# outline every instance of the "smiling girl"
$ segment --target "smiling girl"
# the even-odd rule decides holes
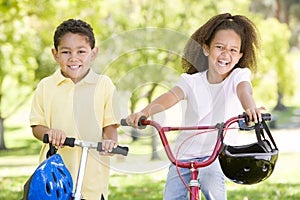
[[[250,69],[255,69],[256,65],[256,55],[255,51],[258,46],[258,37],[256,29],[253,23],[246,16],[232,15],[227,13],[218,15],[212,18],[195,32],[185,46],[184,53],[182,60],[182,66],[187,73],[182,74],[176,86],[160,96],[139,112],[132,114],[126,118],[127,123],[133,127],[137,127],[138,121],[141,116],[149,117],[156,113],[161,112],[171,107],[183,99],[187,102],[183,124],[188,126],[199,125],[209,125],[218,123],[224,121],[245,111],[249,117],[250,120],[256,122],[261,121],[261,110],[265,108],[257,108],[252,95],[251,74]],[[204,160],[211,154],[217,137],[217,133],[201,134],[194,137],[187,142],[183,143],[190,134],[186,132],[182,132],[176,140],[176,154],[179,146],[180,146],[179,158],[183,160]],[[213,164],[207,167],[199,169],[199,175],[198,179],[201,185],[202,191],[207,200],[215,199],[220,200],[227,199],[224,176],[221,170],[218,159]],[[188,199],[187,190],[179,177],[175,166],[171,164],[167,178],[164,196],[165,200],[175,199],[182,200]],[[181,175],[187,184],[190,177],[189,169],[178,168]],[[236,131],[232,132],[226,135],[226,143],[231,143],[235,141]]]

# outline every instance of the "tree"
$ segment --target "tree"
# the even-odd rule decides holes
[[[136,30],[115,34],[110,39],[99,45],[102,50],[101,59],[106,58],[111,58],[106,61],[99,61],[98,67],[100,68],[112,77],[122,77],[121,80],[115,80],[118,89],[132,91],[129,105],[131,112],[138,111],[142,101],[144,105],[151,101],[158,95],[155,91],[158,85],[162,85],[168,81],[168,90],[175,84],[181,71],[180,61],[185,42],[188,40],[190,34],[196,30],[202,23],[225,7],[232,7],[234,3],[228,3],[228,1],[220,1],[216,3],[206,0],[200,2],[195,0],[185,1],[178,0],[176,1],[130,1],[130,5],[119,2],[113,10],[109,10],[109,22],[115,25],[115,30],[127,30],[133,28]],[[153,137],[152,146],[152,158],[158,158],[155,154],[156,144],[155,137]],[[175,73],[162,73],[165,68],[170,68],[175,69]],[[246,9],[248,4],[239,2],[239,10]],[[158,67],[159,69],[156,73],[154,67]],[[138,90],[140,95],[135,94]],[[150,27],[160,27],[158,28],[147,28]],[[121,8],[122,12],[117,12]],[[141,27],[141,29],[136,29],[136,27]]]
[[[299,24],[299,19],[297,15],[293,11],[300,9],[298,0],[289,0],[263,1],[259,1],[253,0],[251,6],[251,10],[254,12],[259,12],[263,14],[265,21],[260,21],[260,25],[261,32],[263,36],[263,49],[264,53],[262,58],[263,58],[262,66],[275,69],[276,90],[277,96],[277,102],[274,108],[276,110],[282,110],[287,109],[283,102],[285,96],[289,96],[293,95],[293,89],[295,85],[295,79],[293,71],[294,71],[292,64],[288,62],[287,57],[288,53],[290,49],[289,43],[297,47],[297,44],[291,42],[292,37],[294,28],[291,22],[291,19],[297,19]],[[274,72],[275,71],[270,69],[268,75],[271,75],[270,71]],[[262,72],[266,74],[266,71]]]
[[[53,32],[57,25],[68,18],[79,18],[87,21],[93,26],[97,41],[96,45],[100,47],[98,58],[95,62],[93,68],[98,72],[109,75],[113,80],[121,92],[132,94],[128,104],[131,112],[136,111],[147,102],[159,95],[159,88],[163,87],[167,89],[177,81],[179,75],[182,71],[180,61],[184,45],[188,37],[202,24],[214,15],[223,12],[231,12],[235,14],[244,14],[256,20],[259,25],[264,28],[262,19],[248,12],[250,0],[235,0],[231,1],[221,0],[217,2],[209,0],[194,0],[140,1],[136,0],[124,1],[120,0],[112,1],[96,1],[88,4],[84,1],[76,1],[72,0],[60,1],[50,0],[46,1],[30,0],[4,0],[0,5],[0,46],[0,61],[1,65],[0,74],[0,116],[4,119],[12,113],[32,91],[40,79],[50,74],[57,68],[51,54]],[[266,66],[262,71],[276,62],[269,60],[277,56],[281,52],[269,51],[275,53],[267,59],[262,57],[262,64]],[[269,30],[262,28],[262,35],[271,35],[274,41],[276,33],[269,34]],[[277,85],[277,80],[283,82],[283,78],[271,79],[272,84]],[[273,87],[268,91],[271,97],[277,89]],[[15,86],[7,93],[7,85],[12,86],[12,82]],[[285,77],[278,71],[281,67],[273,74],[278,72],[278,77]],[[281,89],[283,96],[287,94],[285,89]],[[288,83],[284,82],[284,88],[288,88]],[[290,18],[290,22],[294,22],[294,18]],[[259,80],[260,76],[257,76],[256,84]],[[133,93],[139,89],[139,94]],[[291,10],[295,8],[293,3]],[[281,84],[277,87],[282,88]]]
[[[289,27],[292,33],[292,35],[289,42],[292,48],[295,47],[299,49],[300,45],[300,42],[298,36],[300,32],[299,30],[300,24],[300,4],[299,0],[284,0],[268,1],[252,0],[250,6],[250,10],[255,13],[259,13],[263,15],[265,19],[274,17],[274,18],[278,19],[278,21],[282,23],[286,23]]]
[[[264,85],[266,87],[260,87],[258,90],[259,95],[263,98],[270,99],[276,99],[277,103],[275,105],[274,109],[282,110],[286,108],[282,101],[282,97],[285,95],[293,95],[294,90],[293,90],[295,82],[295,73],[293,73],[293,67],[287,58],[288,53],[289,49],[289,43],[288,43],[291,34],[286,24],[279,23],[277,19],[273,18],[270,18],[259,24],[260,29],[263,33],[262,38],[263,43],[262,46],[263,51],[261,57],[265,59],[260,59],[260,65],[262,68],[256,78],[256,82],[254,84]],[[266,88],[274,88],[271,90]]]
[[[31,85],[34,79],[34,71],[37,67],[37,63],[35,58],[34,53],[38,47],[38,40],[33,29],[29,26],[27,26],[29,19],[27,16],[26,11],[22,10],[18,2],[14,1],[4,1],[0,6],[1,15],[0,20],[0,28],[1,32],[0,41],[0,150],[6,149],[4,138],[4,122],[7,117],[11,116],[28,97],[32,89]]]
[[[90,6],[83,1],[75,1],[71,0],[58,2],[53,0],[45,1],[34,0],[30,1],[26,0],[4,0],[0,2],[0,150],[6,148],[4,137],[5,129],[4,123],[7,118],[13,115],[23,103],[27,101],[40,79],[53,73],[56,69],[56,65],[51,55],[52,41],[52,34],[57,24],[68,18],[74,18],[83,17],[88,13],[92,18],[101,19],[92,15],[98,11],[89,12]]]

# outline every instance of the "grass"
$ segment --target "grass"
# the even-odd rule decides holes
[[[277,178],[275,172],[270,179],[259,184],[247,186],[239,185],[229,182],[227,186],[228,194],[228,199],[233,200],[295,200],[300,198],[300,188],[299,175],[298,177],[298,181],[289,181],[289,179],[295,175],[291,173],[287,174],[288,176],[284,182],[280,182],[281,177]],[[155,200],[162,199],[164,186],[164,180],[156,177],[161,173],[156,174],[134,175],[115,174],[111,176],[110,185],[110,200]],[[1,190],[0,199],[5,199],[9,200],[20,199],[22,196],[22,190],[23,183],[27,180],[28,176],[9,176],[7,177],[1,178],[0,189]],[[300,156],[298,155],[292,155],[292,159]]]
[[[37,165],[38,155],[40,147],[40,142],[33,138],[29,129],[20,126],[10,125],[6,130],[6,140],[7,151],[0,151],[0,199],[12,200],[21,199],[23,192],[23,185],[33,172]],[[279,200],[283,199],[288,200],[300,199],[300,165],[299,167],[300,159],[299,152],[289,152],[281,151],[277,165],[271,177],[265,181],[254,185],[240,185],[230,182],[227,183],[228,199],[233,200]],[[110,200],[151,200],[162,199],[167,170],[167,166],[164,162],[164,167],[145,174],[121,173],[113,170],[110,181],[109,194]],[[291,117],[295,117],[294,113],[298,109],[294,108],[286,112],[276,113],[279,120],[278,122],[285,122],[277,125],[281,127],[286,127],[286,123],[291,122]],[[136,161],[137,167],[151,165],[158,165],[159,161],[153,162],[146,159]],[[141,149],[145,146],[135,142],[131,147]],[[118,162],[121,165],[128,165],[128,160]],[[143,140],[142,144],[147,144]]]
[[[113,199],[128,199],[143,200],[147,199],[151,200],[162,199],[163,193],[164,184],[164,180],[157,180],[150,175],[122,175],[116,174],[111,177],[110,186],[110,188],[109,192],[110,192],[109,198],[112,200]],[[123,181],[126,180],[126,183]]]
[[[299,126],[300,122],[300,109],[297,107],[288,107],[287,110],[281,111],[274,111],[273,110],[272,115],[277,124],[277,128],[288,128],[295,127]]]
[[[275,169],[270,178],[258,184],[250,185],[241,185],[230,182],[227,183],[228,199],[233,200],[293,200],[300,199],[300,176],[299,172],[300,168],[298,164],[300,161],[299,153],[281,153]],[[150,174],[142,175],[135,175],[113,174],[110,181],[110,200],[116,200],[120,199],[125,200],[142,200],[146,199],[153,200],[162,199],[167,169]]]

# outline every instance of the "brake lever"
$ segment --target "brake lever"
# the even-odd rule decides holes
[[[255,126],[254,125],[250,126],[248,126],[245,120],[246,119],[239,119],[238,121],[239,129],[244,131],[248,131],[256,129],[255,128]]]
[[[255,129],[255,125],[249,126],[247,124],[248,120],[249,122],[249,117],[244,113],[245,114],[238,116],[241,117],[238,121],[239,129],[243,131],[248,131],[253,130]],[[263,128],[263,126],[260,122],[259,124],[260,128]]]

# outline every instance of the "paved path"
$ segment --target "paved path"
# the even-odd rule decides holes
[[[294,128],[290,129],[277,129],[271,130],[271,132],[277,145],[280,152],[281,153],[299,153],[300,155],[300,128]],[[242,134],[239,134],[239,142],[245,143],[245,144],[256,141],[256,137],[255,134],[244,133],[240,133]]]

